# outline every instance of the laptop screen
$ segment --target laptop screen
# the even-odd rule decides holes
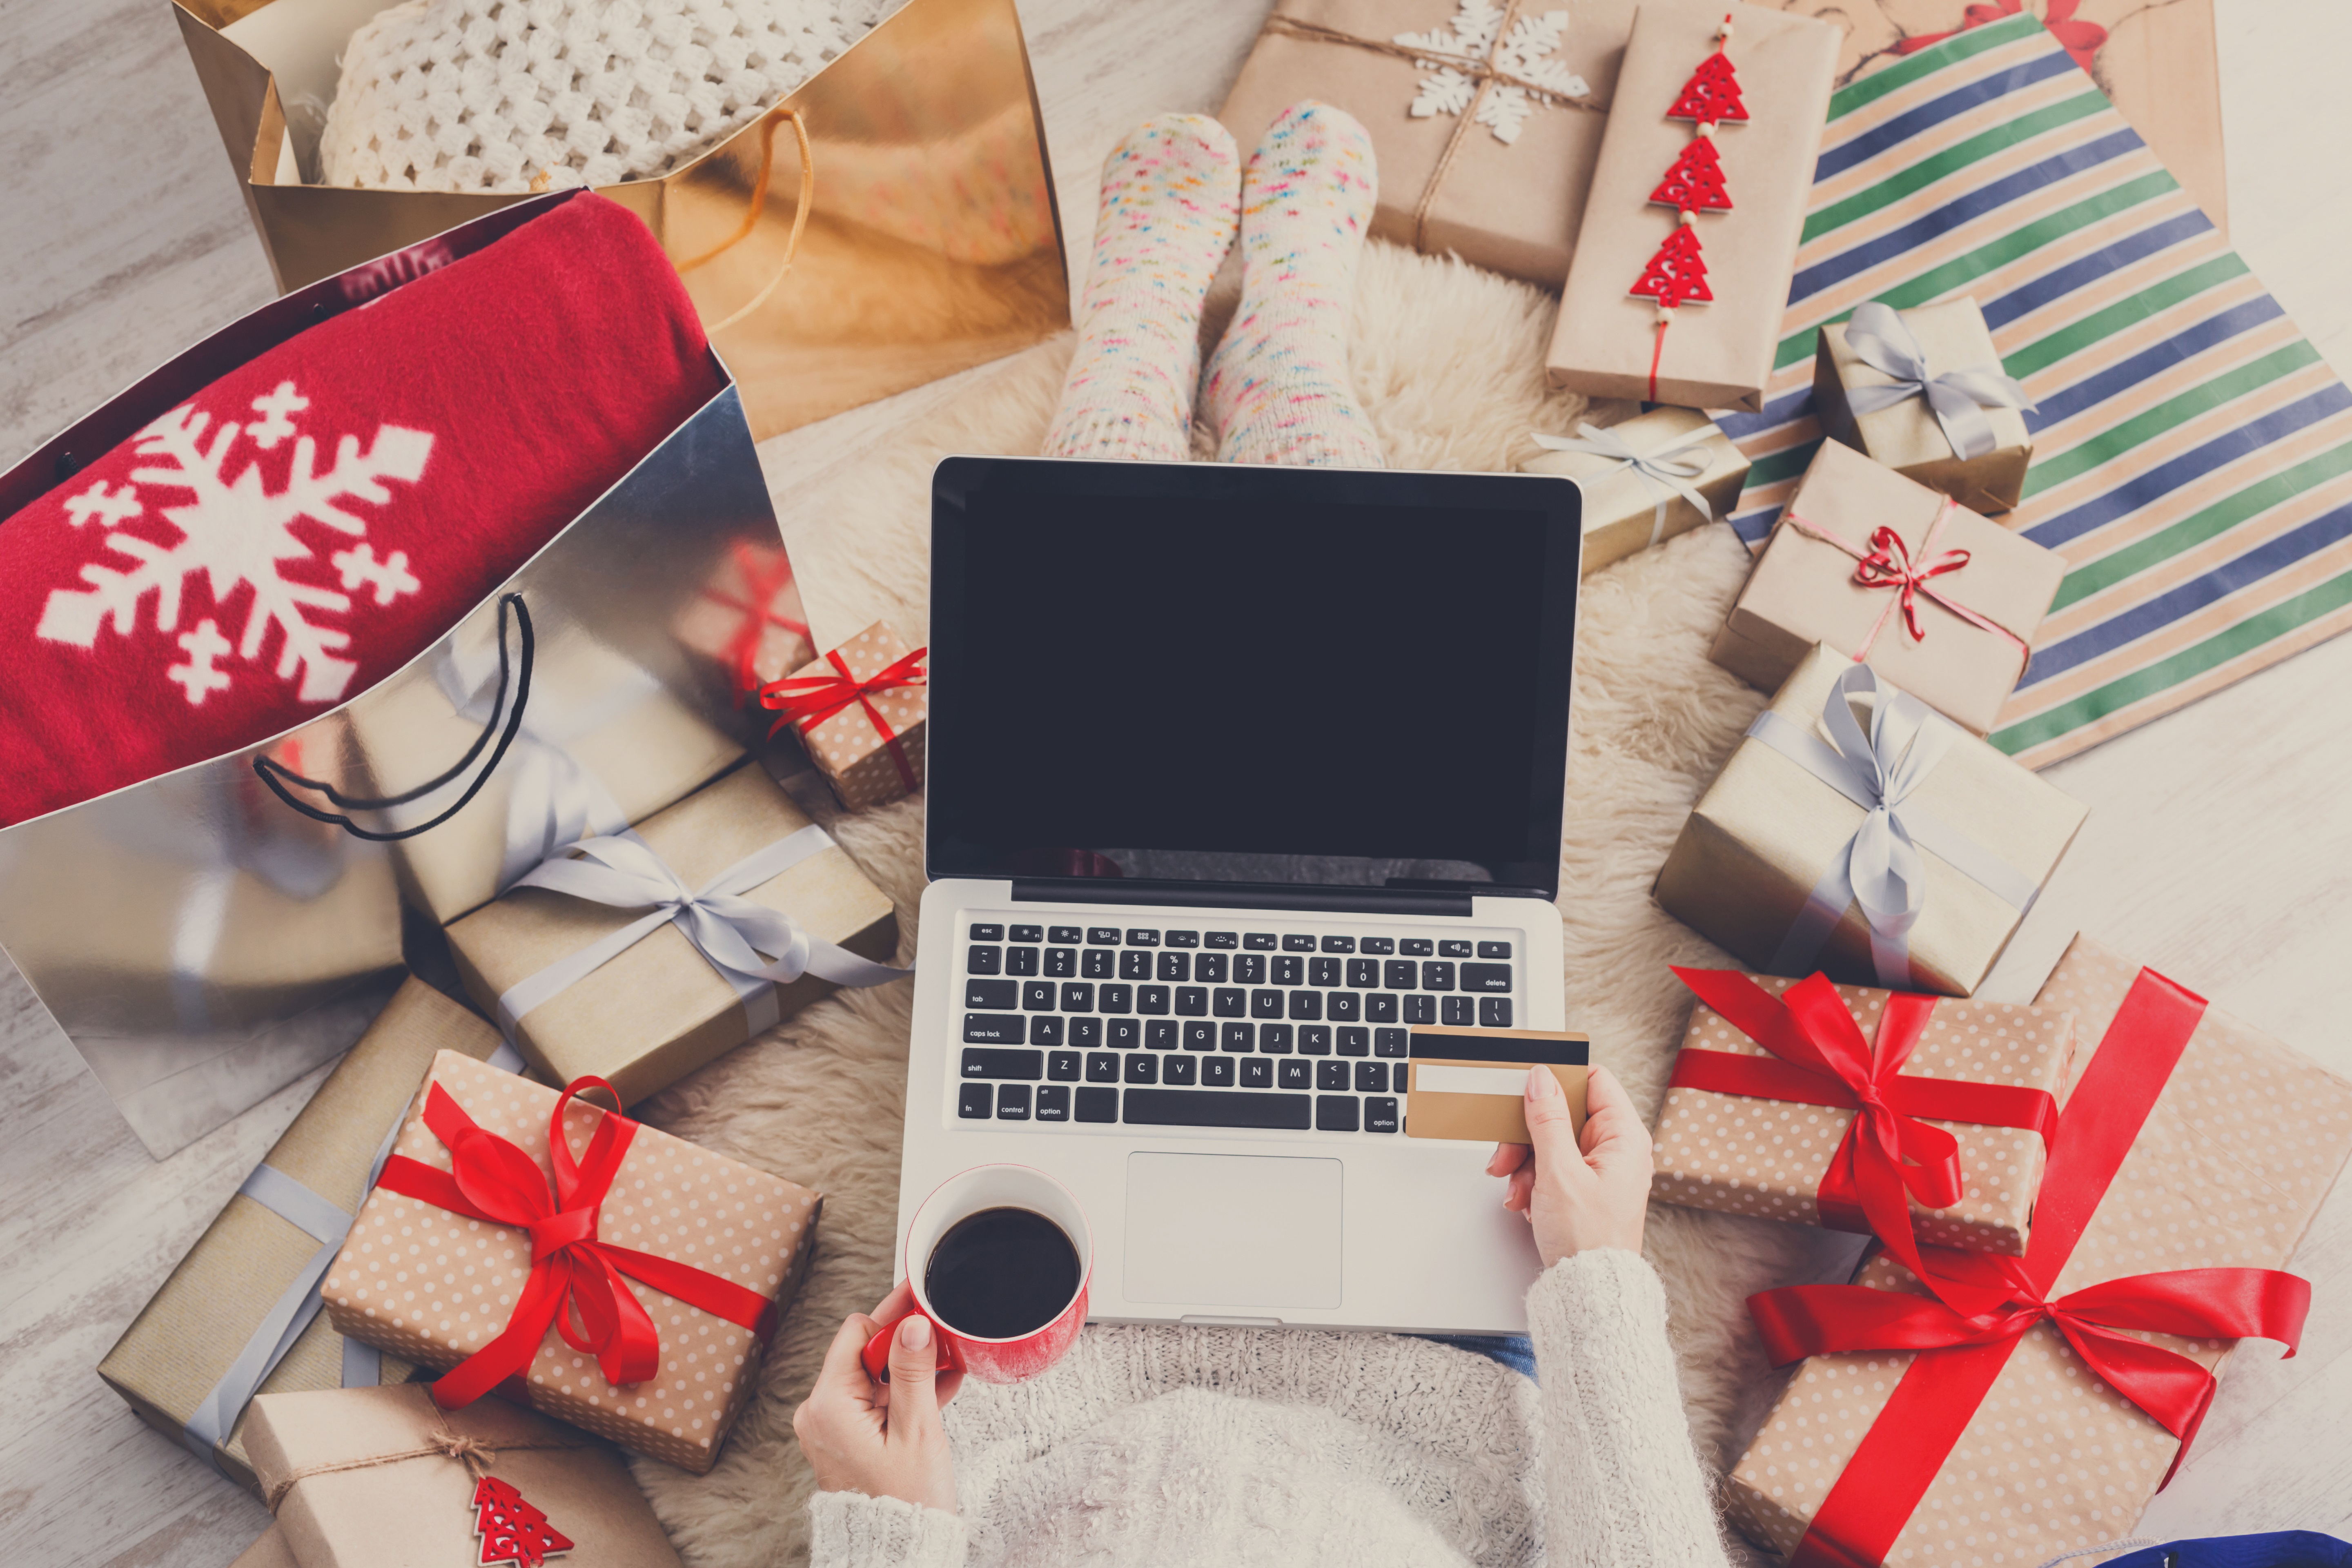
[[[1536,478],[950,458],[935,479],[928,858],[932,876],[1085,876],[1317,885],[1555,888],[1578,562],[1578,496],[1570,483]]]

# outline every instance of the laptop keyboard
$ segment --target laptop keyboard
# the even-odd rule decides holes
[[[1284,921],[1251,927],[1120,927],[1032,924],[966,917],[956,984],[960,992],[957,1111],[960,1120],[1081,1127],[1085,1124],[1382,1134],[1402,1132],[1409,1031],[1412,1026],[1515,1027],[1518,960],[1512,937],[1453,928],[1415,936],[1394,925],[1350,931]]]

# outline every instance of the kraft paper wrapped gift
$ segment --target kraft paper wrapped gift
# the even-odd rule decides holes
[[[761,688],[793,673],[814,657],[806,614],[793,567],[783,550],[738,542],[677,616],[677,637],[711,671],[716,688],[739,707],[747,703]]]
[[[99,1365],[100,1375],[156,1428],[202,1452],[230,1479],[258,1491],[244,1436],[250,1392],[237,1393],[245,1381],[266,1393],[338,1387],[350,1376],[398,1384],[414,1370],[405,1362],[345,1344],[314,1304],[305,1323],[298,1305],[326,1267],[321,1250],[332,1245],[275,1205],[314,1218],[346,1222],[365,1194],[373,1162],[439,1052],[488,1060],[502,1045],[497,1031],[478,1016],[414,977],[405,980],[373,1025],[329,1077],[271,1150],[261,1170],[236,1194]],[[293,1337],[273,1369],[267,1369],[267,1353],[288,1333]]]
[[[1837,651],[1818,644],[1783,684],[1699,801],[1660,871],[1653,894],[1665,910],[1758,972],[1799,976],[1821,968],[1836,981],[1966,997],[1982,982],[2079,829],[2088,809]],[[1903,889],[1884,887],[1870,868],[1889,863],[1918,895],[1906,929]],[[1848,856],[1859,855],[1876,915],[1858,904]],[[1894,780],[1891,801],[1869,785],[1873,775]],[[1898,824],[1916,848],[1910,852],[1889,831]]]
[[[1920,1244],[2022,1256],[2046,1153],[2043,1136],[2075,1046],[2072,1013],[2021,1005],[1896,996],[1874,988],[1838,984],[1833,993],[1873,1050],[1869,1078],[1895,1109],[1955,1139],[1963,1189],[1958,1202],[1938,1209],[1926,1206],[1916,1189],[1906,1194],[1913,1233]],[[1841,1165],[1867,1152],[1852,1147],[1858,1110],[1819,1102],[1824,1098],[1853,1099],[1844,1083],[1779,1056],[1703,1000],[1695,1008],[1654,1132],[1654,1198],[1675,1205],[1863,1232],[1870,1228],[1853,1199],[1853,1174],[1839,1180]],[[2004,1125],[1935,1114],[1937,1086],[1933,1080],[1955,1080],[1990,1103],[1979,1110],[2041,1125]],[[1778,1001],[1798,982],[1696,972],[1695,984],[1732,987],[1731,1000],[1755,1005],[1752,988]],[[1791,1093],[1788,1100],[1696,1086],[1721,1066],[1766,1079],[1749,1087]],[[1908,1041],[1909,1048],[1890,1071],[1888,1045]],[[1905,1088],[1920,1097],[1916,1104],[1900,1098]]]
[[[2066,572],[2063,558],[1834,441],[1821,445],[1710,650],[1710,658],[1760,689],[1774,689],[1818,642],[1868,662],[1897,685],[1976,734],[1988,733],[2027,665],[2030,647]],[[1906,606],[1905,573],[1919,574]]]
[[[1773,367],[1841,46],[1840,30],[1820,20],[1746,4],[1707,4],[1701,0],[1647,0],[1639,8],[1612,92],[1609,118],[1546,363],[1551,384],[1599,397],[1638,399],[1677,405],[1759,411]],[[1711,302],[1688,302],[1674,312],[1662,346],[1654,302],[1629,292],[1677,226],[1676,209],[1651,199],[1695,139],[1692,121],[1666,118],[1684,85],[1711,53],[1727,10],[1734,21],[1727,53],[1750,119],[1721,125],[1713,138],[1731,204],[1728,210],[1697,213],[1691,226],[1702,247]]]
[[[1304,98],[1344,108],[1366,126],[1374,142],[1380,189],[1370,234],[1433,255],[1447,255],[1554,289],[1561,284],[1575,249],[1619,66],[1636,8],[1635,0],[1527,0],[1486,11],[1482,26],[1452,0],[1278,0],[1219,115],[1245,156],[1281,112]]]
[[[569,1568],[675,1568],[679,1560],[635,1480],[605,1445],[497,1399],[442,1412],[423,1385],[267,1395],[256,1403],[255,1457],[278,1521],[254,1551],[257,1564],[327,1568],[409,1568],[413,1564],[505,1564],[526,1568],[551,1559]],[[483,1510],[486,1481],[520,1497],[500,1510],[540,1552],[499,1553],[518,1542],[499,1532],[503,1521]]]
[[[301,1568],[280,1530],[274,1524],[231,1564],[231,1568]]]
[[[580,1184],[556,1199],[550,1134],[558,1092],[444,1052],[321,1290],[337,1330],[440,1373],[436,1396],[463,1405],[514,1376],[530,1406],[639,1452],[702,1474],[715,1463],[727,1432],[752,1394],[764,1345],[805,1275],[824,1201],[816,1193],[566,1096],[562,1111],[567,1146],[579,1162]],[[583,1326],[640,1304],[658,1342],[650,1365],[626,1359],[626,1344],[599,1342],[593,1354],[566,1345],[554,1315],[579,1306],[572,1293],[602,1282],[614,1292]],[[515,1219],[588,1213],[585,1232],[535,1259],[533,1235]],[[468,1149],[468,1178],[458,1187],[445,1131]],[[461,1129],[469,1124],[513,1147],[504,1152]]]
[[[1814,403],[1825,435],[1981,514],[2004,512],[2018,506],[2034,444],[2020,409],[2031,406],[2030,395],[2003,369],[1981,310],[1973,298],[1965,297],[1898,311],[1873,300],[1856,308],[1850,321],[1826,324],[1820,331],[1814,377]]]
[[[795,728],[812,761],[828,776],[844,805],[855,811],[887,803],[919,791],[924,773],[924,739],[928,710],[925,649],[910,649],[887,623],[877,622],[854,638],[763,692],[762,703],[784,715],[778,725]]]
[[[1583,425],[1574,437],[1535,435],[1546,452],[1520,465],[1521,470],[1575,479],[1583,496],[1581,573],[1588,575],[1643,549],[1728,514],[1749,471],[1749,461],[1707,416],[1694,409],[1657,408],[1601,429]]]
[[[1808,1356],[1727,1481],[1726,1509],[1745,1534],[1787,1556],[1811,1526],[1851,1550],[1850,1562],[1923,1568],[1977,1562],[2024,1568],[2130,1534],[2182,1445],[2042,1318],[1989,1350],[1853,1350]],[[2112,1280],[2126,1299],[2147,1299],[2136,1276],[2213,1268],[2277,1269],[2285,1266],[2352,1149],[2352,1084],[2218,1009],[2177,990],[2164,1006],[2168,984],[2089,939],[2077,937],[2035,1002],[2075,1013],[2082,1037],[2025,1269],[2052,1270],[2039,1289],[2053,1302]],[[2168,1363],[2177,1374],[2221,1367],[2240,1333],[2292,1334],[2299,1310],[2191,1338],[2138,1331],[2122,1311],[2107,1325],[2196,1364]],[[1881,1459],[1966,1418],[1922,1494],[1914,1499]],[[1807,1288],[1809,1307],[1919,1290],[1910,1273],[1880,1256],[1863,1267],[1860,1286]],[[2101,1186],[2071,1224],[2049,1217],[2059,1190]],[[1929,1254],[1930,1268],[1971,1268],[1964,1254]],[[2107,1131],[2073,1119],[2084,1108],[2117,1119]],[[2074,1304],[2092,1326],[2102,1322],[2096,1300]],[[2152,1084],[2161,1090],[2137,1121]],[[2178,1060],[2162,1073],[2183,1032]]]
[[[893,904],[759,767],[742,767],[637,825],[628,837],[593,840],[598,858],[560,858],[531,872],[504,896],[447,928],[452,954],[469,994],[551,1083],[598,1076],[634,1104],[844,984],[866,985],[900,977],[884,965],[898,942]],[[772,973],[796,944],[805,972]]]

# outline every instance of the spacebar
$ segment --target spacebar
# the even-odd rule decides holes
[[[1261,1093],[1128,1088],[1124,1092],[1124,1121],[1132,1124],[1306,1130],[1311,1127],[1311,1097],[1305,1094]]]

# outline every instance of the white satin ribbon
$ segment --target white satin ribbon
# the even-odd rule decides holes
[[[519,879],[517,886],[537,887],[618,909],[646,909],[645,916],[574,952],[510,987],[498,1000],[498,1021],[510,1039],[521,1017],[667,923],[675,924],[736,993],[744,1006],[751,1034],[759,1034],[781,1019],[774,988],[812,973],[842,986],[868,986],[904,977],[909,971],[873,963],[829,942],[814,940],[786,913],[740,897],[833,844],[829,836],[814,823],[741,859],[698,889],[690,889],[652,848],[636,836],[589,837],[571,847],[573,855],[546,861]]]
[[[1915,397],[1925,397],[1957,457],[1971,459],[1993,451],[1997,438],[1984,407],[2037,408],[2023,385],[1993,364],[1934,374],[1916,336],[1894,309],[1875,300],[1856,306],[1846,328],[1845,342],[1860,360],[1893,378],[1893,384],[1846,388],[1847,404],[1856,416],[1876,412]]]
[[[1860,906],[1869,929],[1873,967],[1882,988],[1911,988],[1908,937],[1926,902],[1924,848],[2023,913],[2038,894],[2038,884],[1911,797],[1948,753],[1960,731],[1914,697],[1881,684],[1872,666],[1849,666],[1833,686],[1822,710],[1830,742],[1769,709],[1747,731],[1865,810],[1864,820],[1818,881],[1768,967],[1775,973],[1799,973],[1812,965],[1850,904]],[[1875,699],[1867,736],[1853,713],[1850,699],[1867,692]]]
[[[1616,430],[1580,422],[1577,438],[1533,433],[1534,441],[1550,450],[1594,455],[1609,458],[1616,468],[1630,468],[1654,499],[1654,527],[1647,545],[1654,546],[1662,541],[1672,500],[1677,493],[1696,508],[1705,521],[1715,520],[1711,505],[1694,482],[1709,466],[1705,456],[1683,457],[1679,454],[1701,450],[1714,432],[1711,426],[1648,454],[1636,453]]]

